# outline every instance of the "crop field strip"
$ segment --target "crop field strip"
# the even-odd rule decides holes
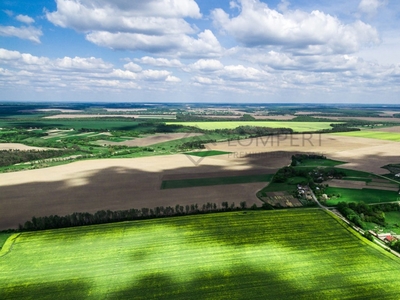
[[[263,174],[259,175],[249,175],[235,176],[219,177],[197,178],[184,179],[174,180],[164,180],[161,185],[161,189],[167,189],[184,188],[206,186],[222,185],[231,184],[242,184],[260,182],[270,182],[273,176],[272,174]]]
[[[331,134],[343,136],[358,137],[375,139],[393,141],[400,141],[400,133],[392,132],[378,131],[366,130],[363,130],[359,131],[347,132],[337,133],[333,133]]]
[[[182,154],[196,156],[201,157],[218,156],[218,155],[229,154],[233,152],[222,151],[214,150],[211,150],[207,151],[203,151],[187,152]]]
[[[334,299],[365,298],[394,299],[399,293],[400,261],[390,254],[365,240],[361,240],[323,210],[254,211],[204,215],[121,223],[39,232],[22,233],[16,240],[10,251],[0,259],[0,299],[28,299],[33,297],[44,299],[100,299],[119,299],[124,298],[147,299],[151,298],[174,299]]]

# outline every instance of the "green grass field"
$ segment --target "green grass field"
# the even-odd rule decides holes
[[[0,233],[0,249],[1,249],[6,241],[11,235],[10,233]]]
[[[394,191],[390,191],[373,189],[354,189],[344,188],[328,187],[325,192],[327,194],[340,194],[341,196],[337,198],[332,198],[326,201],[326,204],[331,206],[337,205],[338,202],[355,202],[374,203],[378,203],[399,201],[399,197],[398,193]]]
[[[203,151],[189,152],[183,153],[183,154],[195,156],[202,157],[216,156],[218,155],[229,154],[232,152],[221,151],[215,150],[211,150],[209,151]]]
[[[339,161],[328,159],[305,159],[298,165],[296,166],[305,167],[332,167],[346,163],[346,162]]]
[[[340,133],[332,133],[335,135],[346,136],[355,137],[359,137],[376,139],[394,141],[400,141],[400,133],[387,132],[381,131],[373,131],[363,130],[361,131],[346,132]]]
[[[236,128],[240,126],[256,126],[260,127],[281,128],[290,128],[297,132],[302,132],[315,131],[333,128],[329,125],[333,122],[299,122],[277,121],[212,121],[208,122],[170,122],[165,124],[173,125],[171,124],[187,126],[198,127],[205,130],[226,129],[232,129]]]
[[[17,237],[12,245],[8,242],[8,253],[4,248],[0,255],[0,299],[351,299],[396,299],[400,292],[400,260],[378,247],[352,233],[323,210],[306,210],[255,211],[214,214],[111,224],[40,232],[24,233]]]
[[[264,174],[260,175],[255,175],[233,176],[226,177],[204,178],[189,179],[171,180],[167,180],[162,182],[161,189],[166,189],[183,188],[205,186],[223,185],[232,184],[239,184],[259,182],[269,182],[272,178],[274,174]]]

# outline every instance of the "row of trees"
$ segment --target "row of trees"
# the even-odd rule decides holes
[[[305,182],[301,184],[309,184],[320,183],[326,180],[331,177],[339,179],[347,175],[342,171],[338,170],[334,168],[309,168],[305,167],[301,168],[296,168],[292,166],[286,166],[286,167],[279,169],[277,173],[273,176],[273,182],[281,183],[286,182],[289,178],[296,177],[304,177]]]
[[[64,150],[45,150],[47,151],[39,150],[29,150],[25,151],[13,150],[4,150],[0,151],[0,167],[8,166],[20,163],[35,161],[64,156],[73,154],[76,151],[72,150],[66,149]]]
[[[291,156],[291,166],[295,166],[300,165],[305,161],[311,159],[318,159],[325,160],[326,158],[326,156],[317,154],[296,154]]]
[[[285,134],[290,134],[294,131],[290,128],[274,128],[255,126],[237,126],[239,127],[237,127],[233,129],[217,129],[213,130],[214,132],[222,134],[230,135],[234,134],[241,135],[247,135],[251,137],[256,137],[272,135]],[[257,122],[254,122],[256,126]]]
[[[364,203],[353,203],[339,202],[337,206],[338,211],[347,219],[359,227],[365,229],[365,222],[371,222],[381,226],[386,226],[385,216],[385,212],[396,211],[400,211],[400,206],[396,203],[390,203],[375,205],[368,205]]]
[[[152,209],[146,208],[114,211],[106,210],[100,210],[93,214],[87,212],[83,213],[74,213],[69,215],[63,216],[54,215],[42,217],[33,217],[31,220],[19,225],[19,231],[26,231],[63,228],[117,222],[156,218],[199,214],[215,212],[222,212],[247,209],[247,205],[245,201],[242,201],[238,207],[234,203],[222,202],[221,205],[209,202],[200,206],[197,204],[186,205],[184,206],[180,205],[163,207],[165,206],[159,206]],[[258,209],[257,205],[253,205],[250,209]]]

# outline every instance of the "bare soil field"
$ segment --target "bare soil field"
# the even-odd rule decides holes
[[[255,168],[250,170],[226,171],[221,171],[217,173],[213,172],[214,173],[202,173],[180,174],[169,174],[165,175],[162,177],[162,181],[172,180],[189,179],[212,178],[226,177],[233,176],[245,176],[265,174],[274,174],[279,169],[267,169]]]
[[[286,157],[292,153],[299,153],[303,152],[312,153],[323,154],[332,159],[349,162],[340,167],[351,169],[372,172],[378,174],[384,174],[388,171],[380,167],[398,161],[398,154],[399,142],[387,141],[365,138],[358,138],[342,136],[337,136],[329,134],[297,134],[295,135],[286,135],[255,138],[237,141],[231,141],[206,145],[209,150],[227,151],[232,153],[215,157],[215,159],[227,159],[247,158],[251,160],[256,160],[263,165],[268,164],[274,164],[274,161],[280,161],[277,156],[282,155]],[[276,157],[268,158],[268,153],[272,153]],[[290,156],[286,161],[290,163]]]
[[[200,205],[210,202],[220,203],[225,201],[238,203],[246,200],[248,206],[261,204],[255,193],[264,187],[266,183],[256,183],[160,190],[162,179],[170,178],[195,178],[204,174],[215,174],[215,177],[233,176],[240,172],[257,172],[268,173],[289,164],[292,155],[296,153],[317,153],[324,154],[329,158],[350,162],[340,167],[378,173],[387,173],[381,166],[398,161],[399,142],[383,141],[371,139],[336,136],[327,134],[321,135],[305,135],[298,135],[242,140],[207,145],[208,150],[218,150],[232,153],[207,157],[189,157],[183,154],[126,159],[109,159],[81,161],[49,168],[0,174],[0,229],[15,227],[20,223],[30,220],[32,216],[63,215],[75,212],[95,212],[99,210],[117,210],[134,208],[196,204]]]
[[[392,191],[398,191],[399,187],[395,184],[390,184],[378,182],[374,182],[366,183],[363,181],[342,180],[334,179],[333,179],[326,182],[331,187],[343,188],[356,189],[361,189],[365,188],[370,189],[374,189]]]
[[[176,140],[188,137],[188,133],[172,133],[168,134],[157,134],[146,137],[129,140],[121,142],[115,142],[103,140],[100,140],[96,141],[96,144],[103,145],[123,145],[131,147],[137,146],[142,147],[148,146],[164,142]],[[204,134],[198,133],[190,133],[190,137],[203,135]]]
[[[200,206],[208,202],[221,203],[225,201],[234,202],[238,205],[242,201],[246,201],[249,207],[254,204],[262,205],[256,196],[256,192],[265,186],[265,183],[254,183],[161,190],[162,176],[174,174],[187,175],[199,173],[216,173],[223,172],[224,175],[231,170],[235,172],[253,167],[239,162],[216,160],[208,157],[204,159],[196,166],[184,155],[179,155],[159,156],[130,159],[114,159],[82,161],[50,168],[0,174],[0,229],[14,228],[35,216],[44,216],[53,214],[62,215],[78,212],[95,212],[99,210],[116,210],[147,207],[184,205],[196,203]]]
[[[361,189],[362,189],[367,187],[365,182],[363,181],[357,181],[345,180],[333,179],[326,182],[330,187],[342,188]]]
[[[50,150],[50,148],[38,147],[28,146],[23,144],[17,143],[0,143],[0,150],[18,150],[22,151],[33,150]],[[52,148],[51,150],[53,150]]]

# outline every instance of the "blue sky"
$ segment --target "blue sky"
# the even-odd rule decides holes
[[[229,1],[189,0],[3,0],[0,5],[0,101],[63,101],[214,102],[264,102],[353,103],[400,103],[400,2],[392,0],[318,1],[287,1],[235,0]]]

